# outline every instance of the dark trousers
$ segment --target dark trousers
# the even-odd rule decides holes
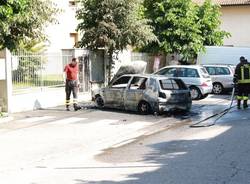
[[[78,87],[77,80],[66,80],[65,90],[66,94],[66,107],[68,108],[70,104],[70,100],[71,92],[73,93],[73,100],[74,108],[77,104],[77,100],[78,96],[77,91],[78,93]]]
[[[247,107],[247,103],[249,91],[249,84],[238,84],[238,93],[237,98],[238,102],[237,104],[239,108],[241,104],[241,100],[243,100],[243,107]]]

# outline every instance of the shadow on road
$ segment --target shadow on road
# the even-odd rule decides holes
[[[145,169],[150,168],[152,171],[144,171],[133,174],[127,175],[123,181],[116,182],[111,180],[95,181],[84,180],[84,178],[75,178],[75,184],[149,184],[193,184],[232,183],[248,183],[250,180],[250,172],[249,168],[250,162],[249,155],[250,145],[249,147],[250,135],[250,124],[248,120],[235,123],[235,121],[226,121],[228,122],[217,127],[201,129],[188,139],[184,139],[171,141],[158,141],[160,142],[144,145],[139,145],[130,148],[131,152],[136,152],[139,147],[148,147],[151,151],[141,155],[142,160],[139,160],[138,165],[131,164],[119,166],[119,162],[115,162],[115,157],[126,158],[128,153],[125,148],[120,148],[112,152],[113,157],[109,152],[104,161],[110,163],[116,163],[111,167],[92,167],[84,166],[80,168],[60,168],[63,169],[79,169],[86,170],[97,169],[97,171],[102,172],[107,169],[111,172],[118,173],[121,175],[126,175],[123,170],[138,168]],[[135,162],[135,160],[127,160],[126,163]],[[247,112],[242,112],[244,116],[248,117]]]

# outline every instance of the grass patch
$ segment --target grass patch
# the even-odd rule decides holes
[[[26,88],[35,87],[52,86],[63,85],[63,79],[62,75],[46,75],[35,79],[31,79],[23,81],[13,81],[13,86],[14,90],[18,89],[22,89]]]

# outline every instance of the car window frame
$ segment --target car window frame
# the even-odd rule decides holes
[[[216,67],[216,75],[227,75],[226,76],[230,75],[230,69],[227,67],[220,66]],[[227,70],[227,73],[225,74],[226,73],[220,74],[222,73],[217,73],[219,68]]]
[[[158,80],[160,85],[160,88],[163,90],[186,90],[188,89],[184,82],[180,79],[176,78],[177,79],[172,78],[168,78],[166,79],[160,79]],[[169,81],[171,82],[167,84],[171,84],[172,87],[171,88],[167,88],[163,87],[163,80]],[[176,86],[178,87],[175,87]]]
[[[133,76],[130,81],[128,86],[128,90],[145,90],[147,87],[147,82],[148,78],[143,76]],[[133,80],[135,79],[138,78],[142,79],[142,83],[141,81],[137,88],[131,88],[131,85],[133,85]],[[143,87],[144,86],[146,87]]]
[[[155,74],[160,75],[166,76],[169,77],[178,77],[178,69],[175,67],[167,67],[169,68],[164,68],[155,73]],[[169,75],[166,73],[170,70],[175,70],[175,72],[173,75]],[[163,71],[168,71],[163,73],[165,74],[162,74]]]
[[[233,74],[234,72],[233,71],[233,67],[229,66],[204,66],[204,67],[207,71],[209,74],[209,75],[213,76],[222,75],[229,76]],[[219,74],[217,69],[219,68],[223,68],[228,71],[227,72],[226,75],[225,73],[223,74]],[[214,74],[210,74],[209,71],[208,67],[209,68],[213,68],[215,72]]]
[[[131,80],[132,76],[122,76],[120,77],[114,81],[114,82],[109,85],[109,88],[112,89],[126,89],[128,86]],[[123,78],[125,78],[126,77],[130,78],[129,79],[127,83],[126,83],[126,87],[125,84],[125,83],[119,84],[116,85],[122,85],[120,86],[114,86],[116,82]],[[123,84],[124,86],[122,86]]]
[[[199,70],[201,74],[200,78],[201,76],[206,79],[210,78],[210,76],[208,72],[205,67],[203,67],[203,66],[199,68]]]
[[[156,79],[154,78],[150,78],[152,77],[148,78],[147,82],[146,80],[147,90],[153,92],[157,92],[158,90],[158,85],[157,87],[158,84]]]
[[[177,69],[181,70],[179,69],[184,69],[184,76],[179,76],[179,72],[180,73],[178,70],[177,75],[178,73],[177,77],[190,78],[200,78],[200,75],[197,69],[195,68],[181,67]],[[195,76],[188,76],[188,70],[192,71],[190,70],[195,71]]]
[[[212,66],[205,66],[205,68],[209,75],[216,75],[216,67]],[[214,71],[214,73],[213,74],[208,71],[211,69],[215,70]]]

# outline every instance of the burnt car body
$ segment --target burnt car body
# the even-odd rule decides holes
[[[108,87],[102,88],[97,90],[92,93],[92,98],[95,102],[96,106],[100,108],[105,107],[117,108],[127,110],[134,111],[138,111],[142,114],[147,114],[151,112],[158,112],[160,113],[175,110],[189,111],[191,107],[192,102],[190,92],[186,86],[181,79],[171,78],[163,76],[155,75],[148,75],[132,74],[130,75],[124,75],[120,77],[111,83]]]

